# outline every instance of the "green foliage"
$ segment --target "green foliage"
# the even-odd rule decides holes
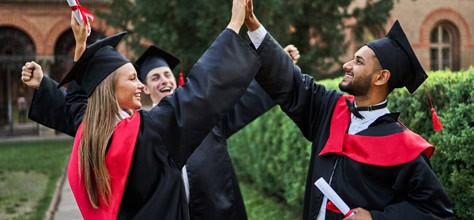
[[[230,139],[229,138],[230,153],[233,157],[234,164],[240,177],[246,179],[250,179],[255,182],[257,187],[266,192],[281,198],[293,207],[301,211],[303,196],[302,191],[304,190],[305,178],[306,167],[308,166],[310,153],[310,143],[303,138],[300,131],[286,115],[277,107],[276,107],[256,120]]]
[[[240,185],[241,191],[245,201],[246,210],[247,214],[249,220],[259,220],[270,219],[287,220],[291,220],[300,219],[301,215],[285,205],[282,202],[275,198],[273,198],[269,195],[257,190],[255,185],[240,181]]]
[[[440,82],[450,88],[443,92],[446,98],[446,102],[442,102],[443,109],[438,112],[443,123],[444,131],[436,133],[429,138],[430,142],[436,146],[436,152],[432,159],[433,167],[443,183],[453,204],[457,219],[474,219],[474,212],[472,205],[474,198],[474,118],[472,112],[474,105],[473,99],[474,95],[473,84],[474,86],[474,68],[471,68],[468,72],[455,74],[456,84],[445,80]]]
[[[456,73],[449,71],[431,72],[427,81],[413,94],[409,94],[405,88],[396,90],[389,96],[389,109],[394,112],[401,111],[400,120],[413,131],[421,135],[436,147],[435,153],[432,158],[433,171],[438,175],[446,190],[454,207],[457,219],[470,219],[474,218],[474,212],[471,207],[474,200],[474,118],[472,114],[474,93],[473,89],[474,81],[474,67],[466,71]],[[293,208],[301,210],[303,202],[304,187],[310,153],[310,143],[306,141],[292,121],[277,107],[276,107],[233,136],[229,141],[230,152],[239,175],[244,177],[267,192],[281,198]],[[425,88],[429,90],[433,104],[444,127],[444,131],[434,132],[431,117],[430,102]],[[342,78],[319,81],[328,88],[336,89]]]
[[[297,46],[303,55],[298,64],[309,72],[316,75],[324,72],[330,66],[334,64],[340,64],[339,58],[346,50],[344,30],[347,19],[356,18],[361,22],[349,27],[357,31],[362,28],[378,27],[385,23],[393,6],[392,0],[380,1],[368,0],[366,6],[362,8],[357,6],[349,11],[350,0],[333,1],[317,0],[310,1],[298,0],[290,1],[272,0],[254,1],[255,14],[262,23],[282,45],[291,43]],[[110,13],[97,13],[110,25],[130,32],[127,40],[138,55],[145,49],[140,44],[145,39],[156,45],[181,57],[184,62],[182,68],[187,72],[214,39],[227,25],[231,16],[232,0],[223,1],[219,0],[193,1],[176,0],[168,1],[140,0],[133,1],[127,0],[115,0],[110,7]],[[315,39],[316,44],[310,44],[310,37]],[[290,27],[295,27],[292,31]]]

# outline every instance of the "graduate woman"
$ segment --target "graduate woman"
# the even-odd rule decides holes
[[[189,219],[180,170],[189,156],[217,121],[234,106],[245,91],[260,66],[259,60],[254,50],[242,39],[237,35],[244,20],[246,0],[233,0],[232,18],[228,26],[199,60],[192,69],[186,84],[164,99],[150,111],[135,111],[141,108],[140,97],[143,87],[132,64],[114,49],[124,34],[118,34],[90,45],[60,84],[70,82],[66,99],[67,122],[77,129],[72,153],[68,169],[68,176],[71,187],[84,219]]]

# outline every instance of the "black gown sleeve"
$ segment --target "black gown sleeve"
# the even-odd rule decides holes
[[[257,54],[240,36],[230,29],[226,29],[222,32],[191,69],[187,83],[177,89],[174,94],[166,97],[156,106],[149,111],[149,120],[156,128],[169,152],[178,167],[182,167],[190,155],[210,131],[213,126],[225,116],[238,101],[250,84],[261,64]]]
[[[30,106],[29,113],[28,117],[32,120],[37,122],[45,126],[56,130],[71,136],[75,136],[75,131],[73,127],[69,126],[66,122],[66,117],[64,113],[65,101],[66,89],[62,87],[58,89],[57,87],[58,83],[52,79],[45,76],[42,80],[40,86],[34,93],[32,101]]]
[[[229,114],[224,117],[220,124],[221,128],[226,139],[230,137],[255,119],[263,114],[276,105],[275,103],[265,91],[261,87],[254,79],[239,101],[229,113]]]
[[[372,218],[375,220],[418,219],[416,220],[441,219],[453,219],[453,211],[447,195],[443,187],[430,167],[423,157],[420,155],[419,157],[405,165],[401,165],[393,187],[396,190],[403,193],[407,197],[401,199],[401,202],[389,205],[382,211],[371,211]]]
[[[274,38],[268,33],[257,51],[262,61],[262,66],[256,77],[257,81],[272,98],[282,109],[297,125],[308,140],[312,141],[320,128],[317,127],[323,124],[320,120],[325,119],[327,114],[332,114],[332,110],[334,106],[341,94],[333,90],[327,90],[323,85],[317,84],[311,76],[302,73],[299,67],[293,64],[293,62]]]
[[[86,94],[82,89],[75,81],[70,81],[67,91],[64,111],[66,116],[66,122],[68,126],[72,126],[75,133],[79,127],[81,123],[87,106],[87,102],[88,98]]]

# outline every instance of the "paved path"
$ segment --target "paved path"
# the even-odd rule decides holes
[[[57,220],[79,220],[83,219],[75,200],[66,177],[63,184],[60,190],[61,190],[59,203],[52,219]]]

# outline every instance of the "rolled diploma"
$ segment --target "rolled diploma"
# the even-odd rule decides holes
[[[77,9],[73,11],[73,14],[77,22],[81,25],[83,24],[83,19],[81,13],[82,12],[78,9]],[[67,0],[68,4],[70,7],[77,6],[77,4],[75,0]]]
[[[339,196],[330,186],[321,176],[315,183],[315,184],[322,193],[344,214],[345,217],[355,215],[352,211],[347,205]]]

